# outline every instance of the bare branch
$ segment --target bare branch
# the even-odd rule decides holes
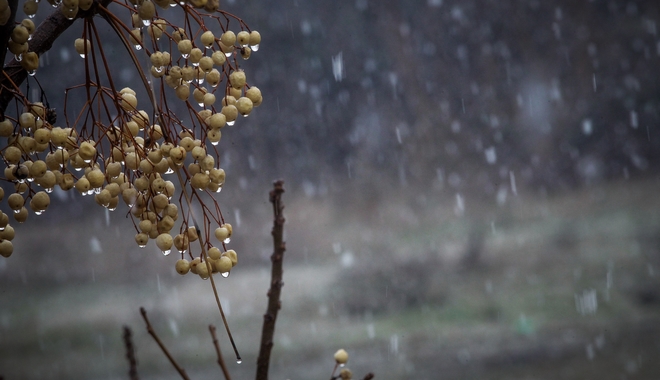
[[[218,340],[216,334],[216,329],[214,325],[209,325],[210,333],[212,337],[213,343],[217,356],[217,361],[222,370],[226,380],[231,380],[231,378],[221,353]]]
[[[163,352],[184,380],[190,380],[183,368],[179,366],[166,348],[157,335],[155,331],[152,327],[147,317],[146,311],[142,306],[140,312],[142,316],[145,321],[148,333],[152,336]]]
[[[134,346],[132,340],[132,330],[127,326],[123,326],[123,337],[126,349],[126,357],[129,362],[129,374],[130,380],[138,380],[139,378],[137,371],[137,361],[135,355],[135,351]]]
[[[274,187],[270,194],[270,201],[273,205],[274,220],[273,225],[272,232],[274,247],[274,251],[271,257],[272,264],[270,288],[268,292],[268,305],[263,324],[260,350],[257,362],[257,367],[256,380],[264,380],[268,379],[268,375],[270,356],[273,345],[273,339],[277,315],[281,305],[280,295],[281,289],[284,284],[282,280],[283,272],[282,266],[284,253],[286,249],[285,243],[283,240],[283,228],[285,220],[283,213],[284,206],[280,198],[284,192],[283,183],[282,179],[274,182]]]

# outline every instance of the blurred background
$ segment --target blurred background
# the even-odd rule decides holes
[[[653,1],[467,0],[229,1],[220,4],[262,34],[261,48],[243,63],[249,82],[261,88],[265,101],[250,117],[224,129],[219,149],[228,181],[217,198],[225,217],[235,228],[230,247],[239,253],[240,262],[229,278],[218,280],[221,299],[244,363],[235,364],[225,332],[219,334],[223,352],[235,379],[253,377],[270,270],[272,210],[267,198],[273,179],[284,179],[287,247],[282,304],[271,362],[273,379],[328,379],[334,365],[333,352],[345,347],[356,379],[374,371],[377,379],[660,379],[660,196],[660,68],[660,4]],[[15,254],[0,261],[0,374],[7,379],[128,379],[121,326],[133,328],[141,379],[179,378],[146,331],[138,310],[143,305],[164,342],[192,378],[221,378],[207,325],[221,326],[209,282],[174,273],[175,254],[165,258],[153,244],[139,250],[124,206],[112,213],[71,192],[59,193],[47,213],[16,227]],[[71,43],[82,31],[80,23],[71,27],[46,56],[38,75],[53,107],[62,108],[62,89],[81,82],[67,72],[83,66]],[[116,52],[115,79],[121,88],[138,80],[121,47],[109,35],[105,52]]]

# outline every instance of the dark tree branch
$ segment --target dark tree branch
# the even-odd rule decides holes
[[[213,325],[209,325],[210,335],[211,333],[213,343],[217,356],[217,361],[222,370],[226,380],[231,380],[230,375],[226,366],[220,349],[218,340],[216,334],[216,327]]]
[[[137,373],[137,361],[135,355],[135,351],[134,346],[132,340],[132,330],[127,326],[123,326],[123,337],[126,349],[126,357],[129,363],[129,376],[130,380],[139,380],[139,377]]]
[[[7,49],[7,45],[12,32],[15,26],[15,16],[17,12],[18,4],[18,0],[8,0],[9,6],[11,14],[6,24],[0,27],[0,63],[4,64],[6,56]]]
[[[90,17],[94,15],[96,11],[96,5],[86,11],[79,10],[76,20],[69,20],[64,16],[59,8],[55,10],[38,26],[29,42],[29,50],[41,55],[51,49],[53,44],[60,36],[68,28],[79,18]],[[17,60],[13,59],[4,67],[4,72],[0,79],[0,115],[4,115],[7,106],[14,96],[14,86],[19,86],[27,78],[27,73]],[[106,7],[110,4],[112,0],[96,0],[96,4]],[[5,39],[3,34],[4,45],[9,38]],[[10,0],[10,5],[12,2],[18,2],[15,0]],[[0,33],[5,33],[3,29]],[[1,51],[5,52],[5,48]]]
[[[183,368],[179,366],[166,348],[153,329],[147,317],[146,310],[141,306],[140,312],[146,324],[147,329],[148,333],[152,336],[163,352],[184,380],[190,380]]]
[[[273,205],[274,220],[272,232],[274,247],[274,251],[271,257],[272,264],[270,288],[267,294],[268,298],[268,305],[263,324],[260,350],[257,362],[256,380],[264,380],[268,379],[268,375],[270,356],[271,350],[273,346],[273,339],[277,315],[281,305],[280,296],[283,283],[282,279],[283,271],[282,265],[284,253],[286,249],[285,243],[283,240],[283,228],[285,220],[283,213],[284,206],[280,198],[284,192],[283,183],[282,179],[274,182],[274,187],[270,194],[270,201]]]

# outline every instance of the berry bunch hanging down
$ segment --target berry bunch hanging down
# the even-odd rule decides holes
[[[248,83],[246,73],[238,66],[260,48],[261,36],[237,17],[220,9],[218,0],[132,0],[123,2],[106,0],[48,0],[56,11],[37,28],[32,20],[43,2],[26,0],[21,8],[28,17],[17,23],[18,15],[12,12],[12,1],[0,0],[0,24],[11,32],[0,35],[13,59],[6,64],[0,99],[0,157],[5,166],[3,180],[12,184],[14,189],[9,195],[0,187],[0,199],[5,200],[12,212],[0,214],[0,256],[9,257],[12,253],[15,232],[9,221],[25,223],[31,210],[37,216],[47,211],[54,187],[94,198],[97,204],[113,212],[124,204],[136,231],[135,242],[140,247],[148,246],[150,239],[166,256],[175,249],[180,255],[174,266],[179,274],[194,273],[206,280],[215,272],[227,276],[238,260],[236,252],[225,247],[231,240],[232,226],[224,218],[215,198],[225,183],[225,172],[220,165],[218,145],[224,128],[233,126],[238,119],[248,116],[262,101],[261,91]],[[45,34],[54,23],[72,25],[76,19],[82,19],[80,35],[70,46],[84,61],[83,83],[66,89],[63,110],[64,120],[58,125],[56,113],[44,99],[30,101],[19,85],[26,78],[38,82],[39,56],[53,44]],[[106,55],[97,28],[97,22],[107,22],[126,48],[125,58],[135,67],[141,82],[138,86],[118,88],[111,74],[117,58]],[[174,18],[183,20],[176,24],[171,22]],[[86,101],[79,106],[81,96]]]

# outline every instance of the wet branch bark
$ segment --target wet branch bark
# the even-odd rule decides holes
[[[282,280],[283,270],[282,266],[284,253],[286,249],[285,243],[283,240],[283,228],[285,220],[283,213],[284,206],[282,202],[281,197],[284,192],[283,183],[282,179],[274,182],[274,187],[270,194],[270,201],[273,205],[274,220],[271,234],[273,237],[274,251],[271,257],[272,264],[270,288],[267,294],[268,298],[268,304],[266,314],[264,314],[264,318],[259,356],[257,360],[257,365],[256,380],[264,380],[268,379],[269,364],[271,351],[274,344],[273,339],[277,315],[281,305],[280,295],[281,289],[284,284]]]
[[[59,8],[55,10],[38,26],[29,42],[29,51],[36,52],[39,56],[51,49],[53,44],[65,30],[69,28],[78,18],[90,17],[94,15],[96,7],[94,6],[87,11],[79,11],[76,19],[72,20],[68,20],[62,13]],[[27,73],[17,60],[13,59],[3,68],[3,74],[0,78],[0,115],[4,115],[6,108],[14,96],[15,87],[20,85],[27,78]],[[2,40],[5,45],[1,52],[5,53],[6,49],[6,44],[14,24],[12,19],[11,25],[11,29],[3,28],[0,31]],[[95,0],[96,3],[106,7],[110,4],[112,0]],[[13,2],[15,7],[18,2],[17,0],[10,0],[10,6]],[[12,17],[16,12],[12,11]]]

